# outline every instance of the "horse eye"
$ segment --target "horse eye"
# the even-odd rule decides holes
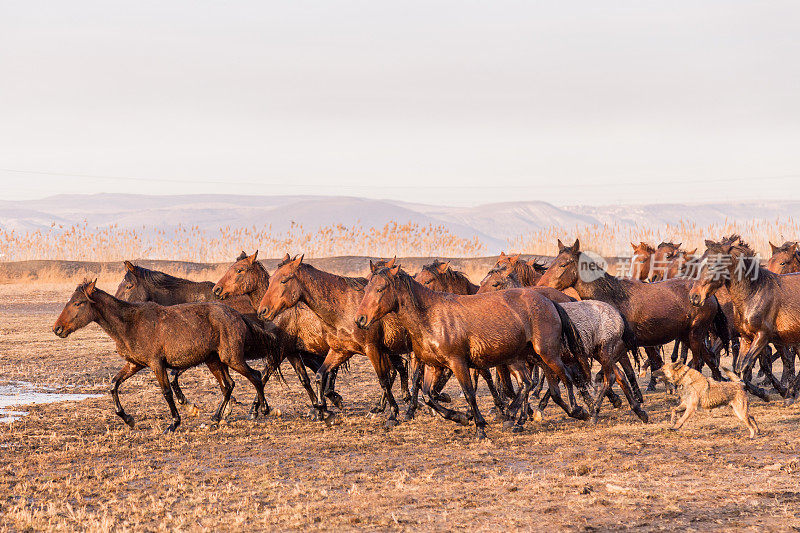
[[[385,286],[383,287],[379,287],[381,288],[376,289],[376,292],[384,292],[386,288]]]
[[[786,264],[786,262],[781,262],[780,265],[782,266]]]
[[[81,301],[77,301],[73,304],[77,307],[81,306],[82,304],[83,306],[83,302]]]
[[[291,278],[287,278],[283,280],[281,280],[281,284],[285,284],[289,282]]]
[[[243,273],[244,271],[244,269],[237,269],[237,271],[235,272],[239,273]]]
[[[433,281],[432,278],[431,280],[427,280],[423,283],[426,285],[430,285]]]

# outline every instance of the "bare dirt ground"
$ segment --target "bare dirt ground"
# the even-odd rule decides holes
[[[216,384],[205,369],[193,369],[184,376],[184,391],[202,410],[198,418],[185,417],[176,435],[161,435],[169,421],[168,410],[151,372],[143,371],[123,385],[121,396],[127,411],[137,419],[132,431],[116,417],[107,391],[109,379],[122,364],[107,336],[94,324],[64,340],[52,335],[50,328],[74,285],[0,285],[0,380],[64,386],[70,392],[101,392],[105,396],[89,400],[29,407],[30,415],[11,424],[0,424],[0,530],[330,529],[405,529],[690,530],[756,530],[797,531],[800,527],[799,407],[750,399],[762,434],[752,441],[728,408],[696,414],[679,433],[667,429],[668,409],[677,401],[662,390],[645,395],[651,422],[643,425],[626,407],[616,410],[605,404],[598,426],[568,418],[551,404],[541,424],[529,422],[523,434],[510,434],[491,422],[485,444],[473,440],[474,427],[464,428],[421,411],[417,419],[386,432],[381,421],[365,415],[380,391],[368,361],[356,356],[350,373],[341,373],[337,385],[347,404],[333,427],[305,419],[308,401],[289,366],[284,367],[288,388],[271,381],[266,394],[275,414],[254,422],[246,419],[246,405],[235,405],[228,423],[212,431],[207,422],[220,397]],[[238,400],[249,403],[253,388],[236,375]],[[491,403],[484,388],[480,405],[487,414]],[[451,383],[446,391],[458,397],[457,387]],[[464,410],[462,397],[454,403]]]

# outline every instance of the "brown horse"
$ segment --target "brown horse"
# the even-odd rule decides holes
[[[310,397],[312,403],[316,403],[317,396],[311,385],[306,366],[316,374],[329,350],[326,337],[330,332],[328,327],[305,305],[301,303],[290,310],[279,315],[274,322],[278,339],[280,360],[287,359],[295,370],[302,385]],[[257,308],[269,285],[269,273],[257,259],[258,251],[249,256],[243,253],[228,269],[213,288],[213,294],[225,302],[240,295],[249,298],[253,308]],[[324,395],[340,409],[344,406],[341,396],[330,388]],[[281,264],[291,261],[287,253]],[[329,385],[333,386],[335,376],[332,376]],[[314,409],[314,417],[318,412]]]
[[[465,296],[432,291],[417,282],[397,266],[385,268],[373,275],[367,286],[355,320],[359,327],[369,330],[388,314],[394,312],[411,337],[416,357],[426,365],[450,369],[459,381],[476,424],[476,437],[485,438],[485,421],[477,407],[474,385],[470,375],[470,368],[486,369],[519,361],[537,364],[541,360],[546,364],[545,368],[567,383],[581,377],[577,364],[566,365],[562,357],[566,347],[578,354],[581,350],[577,332],[560,306],[533,291],[520,289]],[[528,381],[513,403],[519,414],[514,429],[520,432],[527,418],[526,400],[532,384]],[[469,416],[441,407],[426,389],[424,395],[426,403],[448,419],[467,424]],[[550,388],[553,398],[571,415],[584,420],[589,414],[576,405],[573,396],[568,407],[561,398],[554,378]]]
[[[736,371],[748,376],[756,359],[770,342],[787,345],[800,344],[800,274],[778,275],[762,267],[756,253],[737,235],[733,235],[720,242],[706,241],[707,249],[703,256],[703,263],[698,278],[691,287],[690,298],[693,305],[701,306],[722,286],[727,287],[734,307],[736,326],[740,334],[740,354],[736,362]],[[786,391],[769,371],[766,375],[783,397],[793,395],[800,382],[797,378]],[[747,388],[753,392],[753,385]]]
[[[693,279],[696,277],[699,266],[699,257],[696,256],[697,249],[690,251],[680,249],[675,252],[665,265],[657,265],[649,280],[653,282],[676,278],[688,278]]]
[[[216,303],[199,303],[165,306],[152,303],[130,303],[122,301],[95,287],[96,280],[78,286],[53,326],[53,332],[63,339],[94,321],[115,341],[118,353],[128,362],[113,379],[111,393],[117,413],[130,427],[134,426],[134,418],[125,412],[120,402],[118,392],[120,384],[147,366],[153,370],[169,407],[173,421],[165,432],[172,432],[179,426],[181,419],[174,401],[167,374],[169,368],[183,369],[205,363],[218,381],[223,393],[223,399],[211,420],[219,423],[235,385],[227,370],[231,368],[246,377],[256,389],[257,397],[251,417],[269,413],[269,407],[264,396],[260,373],[249,366],[246,361],[251,351],[263,355],[272,351],[275,338],[257,323],[223,305]]]
[[[125,274],[116,291],[115,297],[128,302],[144,302],[151,301],[161,305],[171,305],[196,302],[213,302],[218,301],[213,292],[214,282],[208,281],[197,282],[174,276],[160,271],[147,269],[126,260],[124,264],[126,269]],[[226,300],[225,304],[242,313],[254,313],[255,309],[247,298],[239,297]]]
[[[579,239],[571,246],[566,246],[558,239],[559,253],[545,274],[539,281],[539,285],[552,287],[561,290],[573,286],[582,299],[597,299],[613,305],[632,328],[637,346],[645,347],[650,362],[651,374],[650,389],[655,385],[652,373],[663,365],[663,361],[655,348],[674,340],[679,340],[689,345],[693,354],[693,367],[700,368],[703,362],[709,366],[715,379],[722,380],[716,359],[704,342],[712,328],[717,336],[727,341],[727,327],[724,316],[715,299],[710,299],[698,308],[688,302],[691,280],[675,279],[654,283],[644,283],[637,280],[621,279],[610,275],[588,255],[581,253]]]
[[[434,290],[441,292],[447,292],[455,294],[467,295],[474,294],[478,292],[479,287],[471,282],[467,276],[462,272],[455,270],[451,267],[450,262],[442,262],[437,260],[430,264],[424,265],[420,271],[413,277],[420,283]],[[373,272],[375,268],[380,265],[374,265]]]
[[[124,276],[117,289],[115,297],[121,300],[129,302],[153,302],[163,306],[197,302],[219,302],[213,294],[214,283],[209,281],[197,282],[171,275],[164,272],[144,268],[126,260],[124,264],[126,270]],[[179,378],[187,369],[173,370],[171,384],[175,397],[180,405],[188,405],[189,413],[197,414],[198,408],[193,404],[189,404],[179,384]],[[225,302],[228,306],[241,313],[255,315],[255,308],[246,298],[238,297]],[[265,380],[270,377],[266,370],[262,376]]]
[[[677,244],[670,242],[661,242],[657,247],[651,258],[651,263],[650,276],[648,277],[648,281],[656,281],[663,280],[663,273],[667,266],[672,262],[680,248],[682,243]]]
[[[773,254],[767,263],[766,268],[772,272],[778,274],[786,274],[800,272],[800,251],[798,251],[798,242],[794,241],[788,241],[779,247],[769,242]]]
[[[365,354],[373,365],[390,408],[387,426],[396,426],[399,408],[391,391],[392,381],[391,376],[393,367],[400,373],[402,392],[405,398],[409,400],[407,371],[400,356],[410,351],[410,344],[407,334],[394,317],[390,317],[368,332],[355,327],[355,312],[362,298],[366,279],[340,276],[319,270],[303,262],[302,255],[280,266],[275,272],[258,308],[258,314],[262,319],[273,320],[282,312],[303,302],[330,328],[326,340],[330,349],[316,376],[318,390],[316,407],[323,418],[327,417],[326,404],[323,391],[330,372],[349,360],[355,354]]]
[[[651,269],[653,257],[656,251],[653,246],[642,241],[638,245],[630,242],[633,252],[631,260],[631,269],[628,275],[633,279],[637,279],[641,281],[647,281],[651,273]]]
[[[509,273],[513,272],[517,279],[521,282],[523,286],[535,286],[538,280],[547,269],[543,265],[535,261],[527,261],[520,258],[520,254],[513,256],[508,256],[502,251],[496,263],[490,270],[481,282],[480,289],[491,286],[508,275]]]

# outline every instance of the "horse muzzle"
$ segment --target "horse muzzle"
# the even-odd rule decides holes
[[[691,304],[696,307],[702,307],[702,304],[703,306],[705,300],[701,295],[697,294],[691,294],[689,298]]]
[[[216,286],[215,286],[212,291],[215,296],[221,300],[225,299],[227,295],[223,293],[223,291],[222,287]]]
[[[365,315],[359,315],[355,320],[356,325],[361,329],[365,330],[370,328],[371,323],[367,318]]]
[[[63,326],[59,325],[57,325],[52,328],[52,330],[58,337],[63,338],[67,338],[70,332],[66,330]]]
[[[278,310],[273,310],[267,307],[263,307],[259,309],[257,314],[260,319],[266,321],[270,321],[274,320],[278,313]]]

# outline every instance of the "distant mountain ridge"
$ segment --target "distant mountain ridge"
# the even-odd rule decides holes
[[[293,222],[312,232],[322,226],[337,224],[382,227],[389,221],[442,225],[456,235],[467,238],[478,237],[485,245],[490,254],[506,248],[508,238],[556,226],[568,230],[591,225],[656,228],[685,221],[705,226],[713,223],[800,219],[800,201],[725,202],[701,204],[659,204],[558,207],[543,201],[525,201],[487,204],[470,207],[452,207],[353,197],[311,196],[259,196],[213,195],[152,196],[125,194],[97,194],[92,195],[60,195],[37,200],[0,202],[0,228],[24,232],[50,228],[51,224],[67,226],[85,221],[89,227],[156,228],[168,229],[180,225],[212,230],[222,227],[271,227],[276,232],[285,232]]]

